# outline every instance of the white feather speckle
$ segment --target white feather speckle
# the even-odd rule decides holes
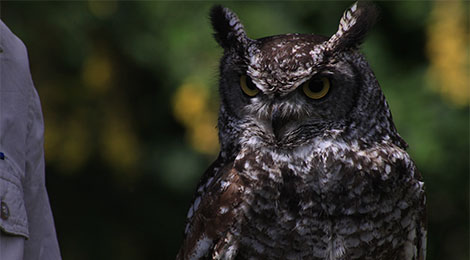
[[[386,174],[390,174],[391,172],[391,166],[388,164],[385,165],[385,170]]]
[[[222,207],[219,209],[219,213],[222,214],[224,214],[228,212],[228,208],[226,207]]]
[[[193,253],[190,257],[189,259],[194,260],[199,259],[204,256],[209,249],[213,243],[214,242],[205,235],[204,235],[198,240]]]
[[[188,211],[187,216],[188,219],[192,217],[194,212],[193,206],[192,205]]]
[[[201,197],[197,197],[194,202],[193,207],[194,207],[194,211],[195,211],[197,210],[199,205],[201,201]]]

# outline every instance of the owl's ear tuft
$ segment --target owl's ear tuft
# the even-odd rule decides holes
[[[214,32],[214,36],[216,40],[222,48],[227,49],[234,49],[238,51],[242,50],[246,48],[250,39],[246,35],[244,28],[238,17],[229,9],[219,5],[217,5],[211,8],[210,14],[210,18]]]
[[[328,52],[334,52],[349,48],[357,48],[362,43],[368,32],[375,23],[378,16],[378,10],[373,4],[365,2],[356,2],[344,12],[339,24],[338,31],[326,42]]]

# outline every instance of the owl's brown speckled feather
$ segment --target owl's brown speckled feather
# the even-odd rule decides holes
[[[281,35],[255,40],[248,38],[237,16],[228,9],[218,6],[212,8],[211,15],[216,39],[225,50],[221,63],[220,91],[221,103],[218,127],[221,150],[219,157],[208,169],[201,180],[188,215],[184,241],[176,259],[315,259],[344,260],[349,259],[424,260],[426,248],[425,205],[424,182],[414,163],[405,150],[407,146],[395,129],[388,105],[377,81],[367,62],[358,49],[376,16],[372,5],[355,4],[344,13],[338,31],[331,37],[296,34]],[[249,78],[254,92],[244,92],[240,86],[243,77]],[[320,83],[321,90],[309,87]],[[308,95],[308,91],[318,91],[317,95]]]

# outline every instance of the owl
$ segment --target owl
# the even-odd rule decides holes
[[[376,9],[372,4],[356,3],[344,12],[337,31],[330,37],[311,34],[287,34],[255,39],[249,38],[237,16],[227,8],[216,6],[211,9],[210,16],[216,40],[224,50],[220,65],[219,93],[221,98],[218,125],[221,150],[218,157],[203,175],[188,213],[183,242],[176,259],[321,259],[336,260],[345,259],[425,260],[426,241],[424,184],[421,175],[406,150],[407,145],[397,132],[387,103],[375,76],[358,48],[377,17]]]

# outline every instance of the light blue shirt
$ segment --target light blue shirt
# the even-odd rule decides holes
[[[1,20],[0,22],[0,260],[50,260],[61,259],[53,218],[45,185],[44,154],[44,130],[42,112],[39,98],[33,84],[30,72],[27,51],[22,41],[13,34]]]

